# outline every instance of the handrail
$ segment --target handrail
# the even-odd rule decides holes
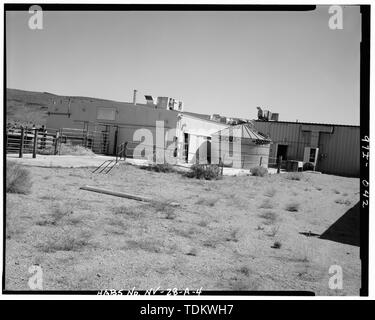
[[[106,162],[111,161],[113,160],[105,160],[104,162],[93,171],[91,172],[94,173],[100,169]]]

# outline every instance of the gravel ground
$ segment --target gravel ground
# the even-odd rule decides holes
[[[158,173],[148,171],[123,163],[106,175],[93,173],[87,168],[51,168],[29,167],[33,183],[30,195],[6,194],[7,220],[5,287],[9,290],[28,290],[29,266],[37,264],[43,268],[43,290],[73,290],[132,289],[143,290],[160,287],[166,290],[174,288],[195,290],[201,287],[205,290],[307,290],[319,295],[358,295],[360,286],[360,263],[358,246],[337,241],[325,240],[317,236],[305,236],[299,232],[321,235],[359,201],[359,180],[329,175],[305,173],[297,180],[291,180],[288,174],[272,175],[261,177],[246,176],[228,177],[215,181],[205,181],[188,178],[178,173]],[[180,203],[180,207],[141,202],[80,190],[85,185],[146,196],[167,203],[171,201]],[[340,265],[343,270],[343,290],[331,290],[328,286],[330,265]]]

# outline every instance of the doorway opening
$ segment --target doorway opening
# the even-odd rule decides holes
[[[277,155],[276,153],[277,160],[278,162],[279,157],[282,156],[282,160],[287,160],[287,153],[288,145],[280,144],[278,144],[277,147]]]
[[[188,133],[184,133],[184,159],[187,164],[188,162],[189,146],[189,135]]]

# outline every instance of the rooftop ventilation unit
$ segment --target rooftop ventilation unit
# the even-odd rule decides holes
[[[160,109],[174,110],[179,111],[183,111],[183,102],[179,100],[174,99],[169,97],[158,97],[157,100],[157,108]]]
[[[153,97],[149,95],[145,95],[145,97],[147,105],[151,105],[154,106],[155,104],[154,99]]]

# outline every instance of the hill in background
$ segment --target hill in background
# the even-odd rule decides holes
[[[48,105],[58,96],[48,93],[26,91],[14,89],[7,89],[6,104],[6,123],[16,123],[22,125],[45,125],[48,114]]]
[[[7,89],[6,118],[7,116],[6,123],[17,124],[15,125],[33,126],[34,124],[37,126],[46,125],[48,114],[48,105],[53,103],[53,101],[62,98],[69,98],[69,96],[61,96],[45,92],[37,92],[14,89]],[[73,96],[70,98],[95,101],[112,102],[111,100],[100,99],[96,98],[82,97]],[[209,115],[185,111],[184,113],[189,114],[204,119],[210,119]]]

